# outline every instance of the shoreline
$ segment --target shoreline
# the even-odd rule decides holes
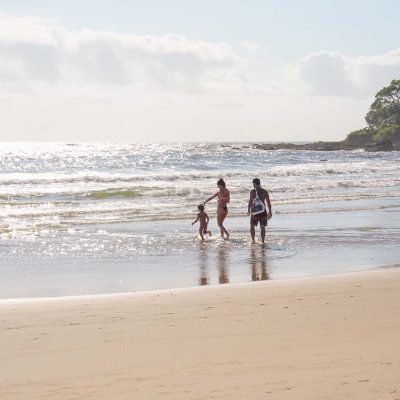
[[[133,398],[160,399],[267,399],[298,400],[352,398],[395,400],[400,396],[400,349],[398,342],[400,331],[400,268],[386,268],[375,270],[305,278],[171,290],[133,295],[108,295],[104,297],[38,301],[22,303],[0,303],[1,321],[0,357],[3,361],[0,371],[0,396],[5,400],[28,398],[61,400],[76,398],[127,400]]]
[[[143,290],[123,292],[107,293],[81,295],[32,297],[12,298],[0,298],[0,311],[2,305],[17,304],[22,304],[56,302],[76,302],[88,300],[95,301],[142,297],[158,295],[173,292],[182,292],[187,293],[199,291],[205,291],[232,287],[236,288],[260,285],[275,285],[283,283],[295,285],[304,281],[309,282],[316,280],[328,278],[338,278],[349,275],[358,274],[365,274],[376,271],[400,268],[400,264],[389,264],[387,265],[366,267],[360,270],[344,272],[319,274],[310,276],[285,277],[260,281],[234,282],[222,284],[211,284],[203,286],[175,287],[171,288],[148,290]]]

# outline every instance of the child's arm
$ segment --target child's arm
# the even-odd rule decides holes
[[[209,217],[207,213],[205,213],[206,222],[208,225],[209,221]]]
[[[192,225],[193,225],[199,220],[199,216],[198,215],[196,219],[193,223],[192,221]]]

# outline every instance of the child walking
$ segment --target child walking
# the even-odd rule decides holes
[[[199,212],[197,215],[197,219],[191,224],[193,225],[198,221],[200,221],[199,232],[200,236],[203,241],[205,240],[203,235],[207,234],[208,233],[210,237],[211,235],[211,231],[207,230],[209,219],[208,215],[204,210],[204,205],[200,204],[198,207]]]

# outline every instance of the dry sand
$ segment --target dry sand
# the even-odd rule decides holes
[[[167,291],[152,293],[54,300],[0,302],[0,399],[52,399],[297,399],[400,399],[400,269],[383,270],[327,277]]]

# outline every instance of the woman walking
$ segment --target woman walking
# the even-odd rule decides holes
[[[221,177],[217,183],[219,191],[209,198],[203,203],[204,205],[208,202],[217,197],[218,201],[217,206],[217,223],[221,233],[221,237],[224,238],[224,234],[226,235],[226,239],[229,239],[229,234],[223,225],[223,223],[228,213],[227,205],[230,201],[230,193],[226,186],[224,181]]]

